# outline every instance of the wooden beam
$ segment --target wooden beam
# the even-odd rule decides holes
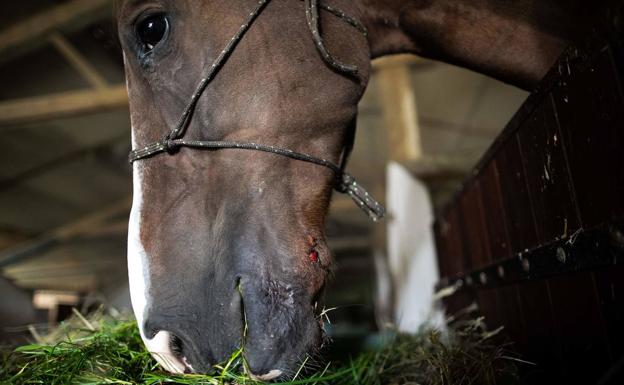
[[[85,237],[92,238],[111,237],[126,236],[128,231],[128,219],[124,217],[124,219],[116,222],[104,224],[94,228],[84,234]]]
[[[16,280],[15,285],[21,288],[44,290],[59,290],[81,292],[92,292],[98,290],[100,279],[106,279],[109,277],[99,277],[95,274],[89,274],[91,275],[75,276],[69,278],[65,277],[61,279],[54,277],[39,277],[32,279]]]
[[[413,161],[404,162],[403,166],[413,175],[420,179],[426,180],[437,179],[463,179],[468,175],[478,159],[462,156],[426,156]]]
[[[401,162],[414,160],[422,157],[422,149],[415,96],[411,80],[410,65],[416,60],[409,56],[399,55],[384,58],[376,61],[376,76],[379,82],[379,89],[384,118],[388,136],[390,159]]]
[[[51,35],[49,39],[52,44],[68,62],[83,78],[83,79],[93,87],[97,89],[103,89],[108,86],[108,82],[76,48],[59,33],[56,32]]]
[[[361,250],[363,249],[368,250],[372,247],[373,243],[372,239],[367,236],[352,236],[348,237],[330,237],[327,242],[329,247],[332,252],[340,252],[354,250]]]
[[[55,157],[42,163],[39,163],[18,173],[0,179],[0,191],[11,188],[18,184],[46,173],[72,162],[84,160],[88,157],[123,143],[128,144],[128,135],[125,133],[111,139],[96,142],[91,145],[78,148],[76,150],[65,153],[60,153]],[[3,230],[0,225],[0,235]]]
[[[0,32],[0,63],[6,62],[45,43],[49,34],[55,31],[60,30],[67,32],[79,29],[94,22],[108,15],[112,15],[112,0],[72,0],[50,8],[8,27]]]
[[[62,240],[66,240],[84,234],[88,234],[91,229],[98,228],[106,221],[117,216],[129,213],[131,206],[131,197],[121,199],[117,202],[89,214],[69,224],[63,226],[54,230],[52,234],[56,236]]]
[[[64,118],[114,109],[127,108],[128,100],[125,84],[121,84],[97,90],[85,90],[64,92],[58,94],[6,101],[0,102],[0,127],[5,126],[39,122],[44,120]]]
[[[411,54],[396,54],[398,55],[385,56],[375,59],[372,63],[373,71],[377,71],[391,67],[397,66],[401,67],[406,66],[410,67],[424,65],[432,63],[431,61]]]
[[[88,235],[93,229],[100,229],[103,224],[109,219],[129,212],[131,207],[131,200],[129,197],[121,200],[95,212],[89,214],[79,219],[43,234],[40,236],[20,244],[4,252],[0,253],[0,269],[29,257],[35,254],[46,250],[55,245],[65,242],[83,235]]]

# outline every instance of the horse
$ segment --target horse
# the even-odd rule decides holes
[[[132,129],[133,202],[129,220],[128,267],[132,304],[143,342],[165,370],[176,373],[203,373],[241,347],[250,375],[261,380],[287,379],[307,356],[315,356],[324,340],[320,305],[323,289],[332,272],[332,258],[325,239],[324,222],[333,188],[350,195],[374,220],[383,215],[383,210],[344,170],[353,138],[358,104],[371,74],[371,59],[389,54],[410,53],[468,68],[525,89],[533,89],[593,11],[586,1],[538,0],[116,0],[115,17],[124,60]]]

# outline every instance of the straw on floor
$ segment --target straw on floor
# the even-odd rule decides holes
[[[228,361],[216,366],[210,375],[171,375],[163,371],[144,348],[134,321],[128,317],[112,316],[101,311],[86,318],[78,313],[39,343],[22,346],[3,355],[0,384],[64,384],[215,384],[258,384],[246,375],[243,350],[235,351]],[[381,347],[352,357],[348,357],[342,362],[329,363],[315,370],[306,367],[309,363],[305,359],[300,369],[283,384],[351,384],[374,385],[425,384],[429,385],[518,384],[517,365],[520,361],[508,351],[508,344],[501,342],[497,331],[489,332],[486,328],[482,318],[463,320],[451,320],[447,331],[443,333],[432,328],[424,328],[416,335],[393,334]]]

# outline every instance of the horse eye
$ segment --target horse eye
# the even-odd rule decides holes
[[[136,31],[138,37],[141,43],[143,44],[147,51],[150,51],[164,38],[169,26],[166,16],[161,14],[148,17],[140,22],[137,26]]]

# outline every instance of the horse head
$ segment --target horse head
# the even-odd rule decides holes
[[[123,48],[132,124],[134,199],[130,217],[128,254],[131,296],[141,335],[148,348],[167,370],[174,372],[204,372],[242,346],[249,369],[261,379],[272,379],[295,369],[306,354],[314,353],[322,339],[319,298],[331,269],[331,257],[325,239],[323,227],[332,189],[336,184],[337,170],[272,152],[242,150],[234,147],[195,151],[179,141],[230,142],[260,144],[311,155],[332,165],[339,165],[348,146],[360,98],[368,81],[370,56],[367,40],[356,20],[360,11],[344,1],[346,16],[332,8],[319,8],[315,1],[144,0],[120,0],[116,7],[119,36]],[[155,142],[154,154],[148,149]]]

